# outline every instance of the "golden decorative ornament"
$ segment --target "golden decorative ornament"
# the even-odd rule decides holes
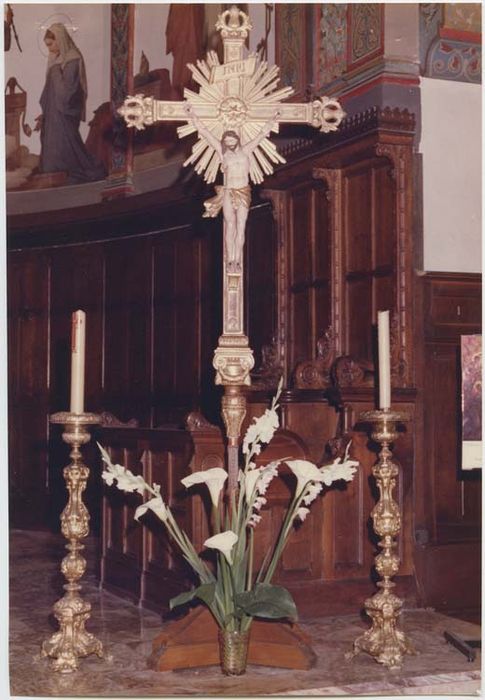
[[[379,490],[379,499],[371,513],[375,531],[381,538],[378,544],[382,551],[375,557],[375,568],[383,580],[376,583],[380,590],[372,597],[365,601],[365,611],[372,621],[372,627],[354,641],[354,650],[346,656],[349,660],[362,651],[367,653],[380,663],[390,668],[399,668],[402,664],[404,654],[416,654],[412,643],[398,627],[398,620],[403,603],[392,591],[396,584],[390,580],[399,570],[400,560],[395,552],[396,544],[395,538],[399,534],[401,526],[401,517],[398,505],[393,499],[393,492],[399,471],[397,464],[393,461],[390,446],[399,436],[396,424],[408,420],[408,414],[389,410],[365,411],[360,416],[362,420],[372,423],[372,438],[381,445],[379,458],[372,471]]]
[[[80,447],[89,442],[91,437],[87,427],[99,424],[101,420],[99,416],[89,413],[76,414],[67,412],[61,412],[50,416],[51,423],[64,425],[62,436],[63,440],[72,447],[70,454],[72,462],[62,470],[69,496],[68,502],[60,517],[62,534],[70,542],[65,546],[68,551],[61,564],[61,570],[68,583],[64,584],[65,594],[53,607],[53,612],[61,628],[42,644],[41,656],[53,658],[52,667],[54,671],[65,673],[75,671],[78,667],[78,658],[94,653],[101,659],[104,655],[102,643],[93,635],[85,630],[85,623],[90,618],[91,604],[81,598],[79,580],[86,570],[86,559],[80,554],[85,546],[79,542],[89,534],[89,512],[81,499],[91,470],[83,463]]]

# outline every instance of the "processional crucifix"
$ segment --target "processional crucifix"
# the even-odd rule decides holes
[[[224,226],[223,283],[223,330],[214,354],[213,365],[216,371],[215,384],[224,386],[222,412],[228,443],[229,492],[236,487],[238,472],[238,447],[241,426],[246,413],[246,400],[242,388],[250,384],[250,372],[254,365],[253,353],[243,327],[243,248],[251,195],[250,181],[257,184],[273,172],[272,163],[286,162],[268,138],[270,131],[277,132],[281,122],[308,124],[325,132],[335,131],[345,115],[338,102],[325,96],[310,103],[280,103],[294,93],[292,86],[277,89],[279,68],[261,60],[253,53],[244,58],[244,43],[252,27],[248,15],[234,6],[217,17],[216,29],[221,32],[225,61],[220,63],[216,52],[210,51],[204,60],[198,60],[196,66],[188,64],[194,81],[200,86],[198,93],[186,88],[183,101],[162,101],[140,94],[128,97],[119,111],[129,126],[140,130],[159,121],[188,121],[177,130],[180,139],[196,131],[198,139],[184,165],[193,165],[198,174],[203,174],[206,183],[214,183],[220,167],[223,174],[223,184],[216,186],[216,195],[205,202],[205,217],[214,217],[222,210]]]

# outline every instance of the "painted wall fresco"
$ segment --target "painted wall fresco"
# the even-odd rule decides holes
[[[128,133],[115,111],[129,92],[135,90],[162,100],[179,99],[187,80],[182,74],[184,64],[202,57],[209,48],[218,50],[214,42],[220,38],[214,27],[218,14],[226,7],[226,3],[196,4],[140,3],[98,3],[4,5],[6,101],[7,190],[43,189],[78,183],[103,180],[108,173],[112,180],[137,171],[155,167],[181,157],[174,155],[174,144],[179,144],[174,126],[166,124],[139,134]],[[45,32],[52,23],[63,23],[78,52],[77,60],[82,61],[85,101],[85,121],[79,121],[79,137],[72,133],[78,152],[83,154],[82,163],[75,177],[62,160],[48,167],[41,153],[44,138],[39,101],[45,83],[47,50],[44,40]],[[267,6],[257,3],[250,9],[253,26],[248,47],[274,60],[274,32]],[[96,162],[95,169],[88,164],[89,158]],[[57,149],[55,137],[50,153]]]
[[[427,77],[475,83],[481,83],[481,5],[477,3],[421,3],[420,8],[420,52],[421,74]]]
[[[347,67],[347,3],[337,4],[329,3],[317,5],[315,9],[315,17],[316,49],[314,53],[316,61],[314,68],[315,76],[315,81],[318,86],[324,86],[343,75]]]
[[[19,39],[5,43],[4,60],[6,87],[5,109],[6,115],[6,189],[35,189],[103,180],[105,173],[104,166],[87,150],[85,142],[96,107],[104,100],[109,98],[109,57],[105,48],[109,43],[109,5],[93,5],[11,4],[11,18],[10,32]]]
[[[350,3],[348,7],[348,22],[349,26],[348,41],[348,64],[349,71],[356,68],[384,53],[384,5],[376,3]]]
[[[293,99],[299,99],[309,92],[318,94],[350,72],[359,69],[383,54],[384,50],[384,5],[376,3],[329,3],[305,4],[276,4],[276,61],[281,68],[282,85],[295,85],[297,93]]]
[[[307,58],[309,47],[309,39],[307,27],[308,13],[308,4],[289,4],[275,5],[275,57],[276,63],[280,68],[281,86],[293,86],[295,93],[291,99],[296,100],[302,99],[311,79],[308,72]]]

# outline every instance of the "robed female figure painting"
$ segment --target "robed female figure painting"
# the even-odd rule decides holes
[[[103,167],[87,152],[79,132],[80,121],[86,121],[87,82],[84,61],[81,54],[63,23],[55,23],[49,27],[44,37],[45,44],[49,52],[45,85],[40,100],[42,114],[37,120],[36,130],[40,129],[41,145],[40,170],[44,173],[65,171],[68,184],[73,184],[102,179],[105,175]]]

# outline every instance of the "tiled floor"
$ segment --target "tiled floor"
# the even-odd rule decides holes
[[[358,615],[304,620],[300,626],[311,635],[317,658],[316,666],[308,671],[292,671],[250,665],[245,676],[238,678],[225,678],[217,667],[159,673],[146,669],[146,661],[151,649],[151,641],[160,630],[161,622],[157,614],[139,608],[97,588],[93,573],[89,569],[83,580],[83,596],[92,603],[92,615],[86,627],[103,642],[109,658],[100,659],[94,656],[81,659],[78,672],[63,675],[52,672],[47,660],[39,658],[40,644],[58,628],[51,614],[52,605],[62,594],[62,578],[58,567],[65,551],[62,537],[48,534],[16,531],[11,534],[10,597],[10,678],[12,695],[56,697],[61,696],[122,697],[190,695],[229,696],[252,695],[428,695],[475,694],[480,685],[480,656],[472,663],[445,642],[443,636],[444,628],[473,639],[481,632],[477,626],[430,611],[412,610],[403,612],[401,625],[421,653],[407,657],[401,671],[389,671],[364,654],[350,661],[345,661],[345,653],[351,649],[353,640],[367,627]]]

